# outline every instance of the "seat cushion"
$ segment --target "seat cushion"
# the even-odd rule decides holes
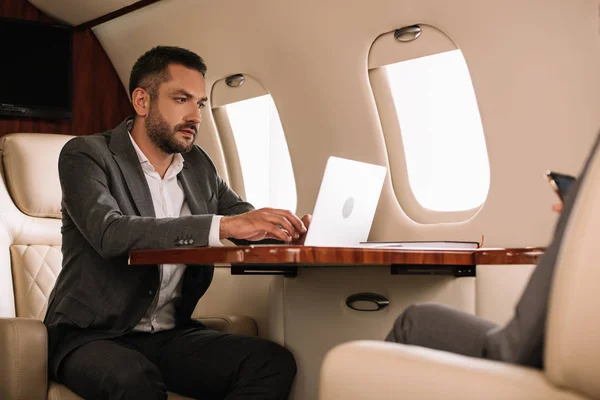
[[[572,391],[566,391],[552,384],[540,370],[506,363],[482,359],[416,346],[376,341],[355,341],[339,345],[328,352],[323,362],[320,373],[319,400],[395,400],[399,399],[426,400],[434,399],[455,400],[591,400],[591,397],[583,397]]]
[[[82,400],[82,398],[74,393],[63,385],[51,381],[50,384],[48,394],[48,400]],[[173,393],[169,393],[168,400],[191,400],[191,398],[183,396]]]

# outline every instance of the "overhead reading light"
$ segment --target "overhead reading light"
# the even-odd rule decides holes
[[[419,25],[409,26],[405,27],[395,30],[394,35],[395,40],[399,42],[410,42],[415,40],[421,36],[422,30]]]
[[[239,87],[243,85],[245,81],[245,78],[243,74],[236,74],[234,75],[228,76],[226,79],[226,84],[230,87],[234,88]]]

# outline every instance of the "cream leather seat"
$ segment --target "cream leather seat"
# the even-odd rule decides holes
[[[365,341],[347,343],[332,349],[325,358],[321,372],[320,400],[339,400],[438,399],[538,399],[542,400],[575,399],[600,399],[600,246],[597,241],[600,236],[600,154],[596,154],[581,188],[566,229],[556,266],[547,324],[544,359],[545,369],[539,370],[493,361],[477,359],[429,349],[383,342]]]
[[[2,178],[0,184],[0,400],[81,399],[62,385],[48,381],[47,362],[47,342],[46,329],[42,322],[46,311],[48,298],[61,268],[62,256],[61,252],[60,213],[61,192],[57,164],[60,151],[71,136],[51,134],[11,134],[0,138],[0,144]],[[257,331],[255,322],[251,318],[227,316],[202,319],[207,326],[221,331],[255,336]],[[186,398],[172,393],[169,399],[181,399]]]

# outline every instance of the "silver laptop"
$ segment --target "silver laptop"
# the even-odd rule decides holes
[[[308,230],[304,245],[311,246],[352,247],[366,241],[368,237],[381,192],[387,169],[381,166],[335,157],[329,157],[316,202],[311,223]]]

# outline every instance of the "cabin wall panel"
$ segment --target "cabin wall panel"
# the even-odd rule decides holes
[[[319,371],[324,357],[333,347],[342,343],[357,340],[383,340],[391,330],[397,317],[410,305],[416,303],[434,302],[443,304],[470,314],[475,314],[475,290],[476,278],[472,277],[455,278],[450,276],[426,276],[390,275],[389,267],[374,266],[360,267],[335,266],[323,268],[301,268],[297,278],[284,280],[285,291],[284,302],[284,318],[285,345],[294,355],[298,369],[292,394],[289,400],[317,400]],[[376,312],[365,312],[353,310],[346,305],[346,299],[352,294],[368,292],[382,295],[388,299],[390,305]]]
[[[114,127],[127,116],[133,113],[127,94],[110,61],[91,29],[74,31],[73,44],[73,116],[71,120],[58,120],[23,118],[0,118],[0,136],[10,133],[22,132],[35,133],[54,133],[78,135],[87,135],[107,130]],[[56,22],[25,0],[3,0],[0,9],[0,17],[43,22]],[[43,60],[40,60],[40,68],[43,68]],[[2,77],[3,80],[11,77]]]
[[[277,0],[238,1],[234,0],[179,0],[160,2],[98,26],[94,30],[124,84],[137,57],[153,46],[160,44],[179,45],[201,54],[208,64],[207,89],[222,77],[242,71],[259,79],[274,99],[284,128],[294,170],[298,194],[298,214],[312,212],[327,158],[332,155],[389,166],[388,154],[367,72],[368,53],[374,40],[380,35],[400,27],[419,23],[431,25],[442,31],[461,49],[470,71],[486,139],[491,173],[489,196],[476,216],[462,223],[418,224],[408,218],[398,202],[389,178],[385,182],[371,234],[370,240],[479,240],[485,235],[485,247],[546,246],[557,215],[551,211],[551,204],[558,201],[541,174],[548,168],[577,175],[600,125],[600,61],[597,0],[566,2],[562,0],[507,0],[503,2],[464,0],[380,0],[368,3],[358,0],[284,2]]]

